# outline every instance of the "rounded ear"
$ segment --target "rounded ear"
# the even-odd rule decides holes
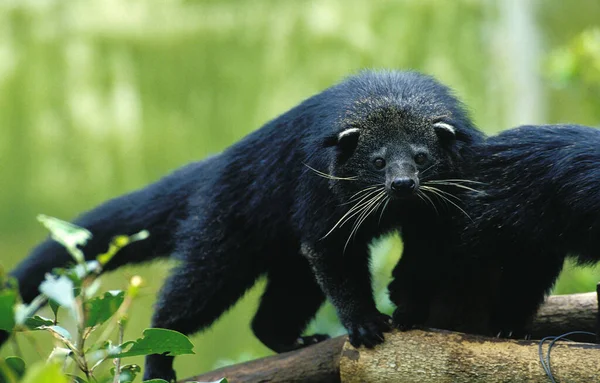
[[[358,143],[359,135],[360,137],[360,132],[358,128],[351,128],[343,131],[338,134],[338,141],[337,145],[340,150],[345,153],[349,153],[353,152],[356,148]]]
[[[337,160],[340,162],[344,162],[351,157],[355,150],[358,144],[358,140],[360,135],[360,132],[358,128],[348,128],[334,135],[327,137],[324,142],[324,147],[335,147],[337,152]]]
[[[348,128],[334,135],[327,137],[324,142],[324,147],[329,147],[336,146],[340,151],[345,152],[352,152],[356,147],[358,143],[358,139],[360,135],[360,132],[358,128]]]
[[[433,126],[436,133],[439,139],[443,142],[447,142],[452,141],[456,139],[456,129],[451,125],[447,123],[443,122],[436,122]]]

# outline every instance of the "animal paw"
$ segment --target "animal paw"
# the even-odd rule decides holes
[[[304,336],[300,337],[296,340],[294,345],[294,349],[302,348],[308,346],[321,342],[325,340],[330,339],[330,336],[326,334],[313,334],[315,335],[308,336]]]
[[[499,329],[493,332],[496,338],[507,339],[520,339],[531,340],[531,332],[526,329],[520,329],[516,330],[510,329]]]
[[[304,336],[298,337],[295,341],[291,342],[287,342],[283,343],[279,341],[275,342],[269,342],[268,340],[262,339],[260,340],[266,345],[274,351],[278,353],[293,351],[299,349],[321,342],[330,338],[330,336],[325,334],[316,334],[309,336]]]
[[[384,332],[389,332],[392,328],[392,320],[389,316],[379,313],[359,321],[355,321],[346,327],[348,331],[349,341],[355,347],[359,347],[363,345],[368,348],[372,348],[378,344],[382,343],[384,340]]]
[[[392,318],[393,322],[393,326],[401,331],[407,331],[413,328],[421,322],[414,313],[409,310],[403,309],[399,307],[394,311]]]

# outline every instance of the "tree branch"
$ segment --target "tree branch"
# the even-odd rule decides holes
[[[438,330],[414,331],[386,333],[386,343],[372,350],[356,349],[347,343],[345,335],[296,351],[285,353],[219,369],[186,380],[213,381],[226,377],[232,383],[267,382],[322,382],[326,383],[375,381],[380,382],[494,382],[515,381],[548,382],[538,356],[538,341],[514,340],[503,340]],[[549,297],[538,313],[533,328],[534,338],[557,335],[576,330],[596,332],[598,307],[597,293],[586,293]],[[585,343],[559,342],[554,345],[551,363],[553,372],[558,379],[568,377],[570,382],[600,381],[600,346]]]

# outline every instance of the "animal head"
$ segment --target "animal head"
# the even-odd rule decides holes
[[[457,177],[467,162],[469,145],[481,139],[482,135],[473,125],[459,100],[452,95],[449,89],[431,77],[413,72],[364,72],[332,88],[329,98],[335,100],[327,107],[336,115],[328,121],[330,132],[323,140],[323,146],[331,151],[328,174],[333,176],[332,187],[347,198],[362,198],[375,204],[390,201],[399,203],[417,198],[429,198],[431,193],[440,193],[437,188],[426,183]]]

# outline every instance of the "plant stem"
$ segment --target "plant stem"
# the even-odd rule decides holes
[[[116,357],[115,362],[115,372],[114,376],[113,383],[119,383],[120,381],[120,369],[121,359]],[[123,323],[120,319],[118,322],[119,329],[118,338],[118,344],[122,344],[123,343],[124,333],[124,328]]]
[[[86,321],[85,304],[87,300],[85,291],[86,289],[85,283],[82,285],[79,299],[77,300],[78,324],[78,339],[76,345],[76,352],[78,355],[82,365],[81,368],[85,375],[88,381],[93,377],[90,372],[86,358],[85,353],[85,343]]]

